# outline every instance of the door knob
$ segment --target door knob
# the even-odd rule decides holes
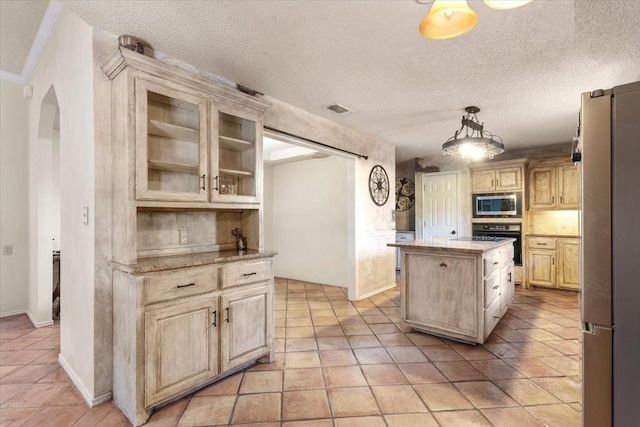
[[[452,230],[450,234],[455,235],[456,233],[456,232],[454,229],[453,232]]]

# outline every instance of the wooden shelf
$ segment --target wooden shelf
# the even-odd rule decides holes
[[[191,142],[198,143],[200,142],[200,132],[196,129],[176,125],[156,120],[149,120],[148,127],[148,134],[174,139]]]
[[[151,170],[169,171],[170,172],[185,173],[197,175],[199,173],[199,169],[197,165],[184,164],[155,160],[148,160],[148,168]]]
[[[220,167],[219,171],[221,174],[225,174],[239,176],[254,176],[253,172],[238,170],[221,168]]]
[[[246,151],[254,148],[255,144],[250,141],[239,139],[221,135],[219,137],[219,144],[221,148],[237,151]]]

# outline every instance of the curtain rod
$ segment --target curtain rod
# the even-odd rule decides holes
[[[357,156],[358,158],[362,158],[367,160],[369,156],[360,154],[339,148],[335,147],[319,142],[303,137],[287,132],[283,131],[267,126],[263,126],[264,129],[282,134],[290,137],[299,139],[315,144],[334,150]]]

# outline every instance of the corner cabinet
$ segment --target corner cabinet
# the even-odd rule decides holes
[[[529,167],[529,209],[536,210],[575,209],[580,209],[580,183],[578,169],[573,163],[564,159],[544,159],[546,160],[531,161]]]

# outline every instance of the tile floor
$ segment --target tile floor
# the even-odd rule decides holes
[[[276,361],[270,364],[257,365],[155,412],[148,426],[188,426],[221,425],[349,427],[404,426],[579,426],[581,422],[579,316],[576,293],[544,290],[517,291],[514,303],[485,345],[474,347],[414,332],[399,325],[398,288],[355,303],[348,302],[343,289],[283,279],[276,279]],[[59,324],[35,330],[24,315],[0,319],[0,426],[121,426],[129,424],[111,401],[89,409],[57,362],[59,347]]]

